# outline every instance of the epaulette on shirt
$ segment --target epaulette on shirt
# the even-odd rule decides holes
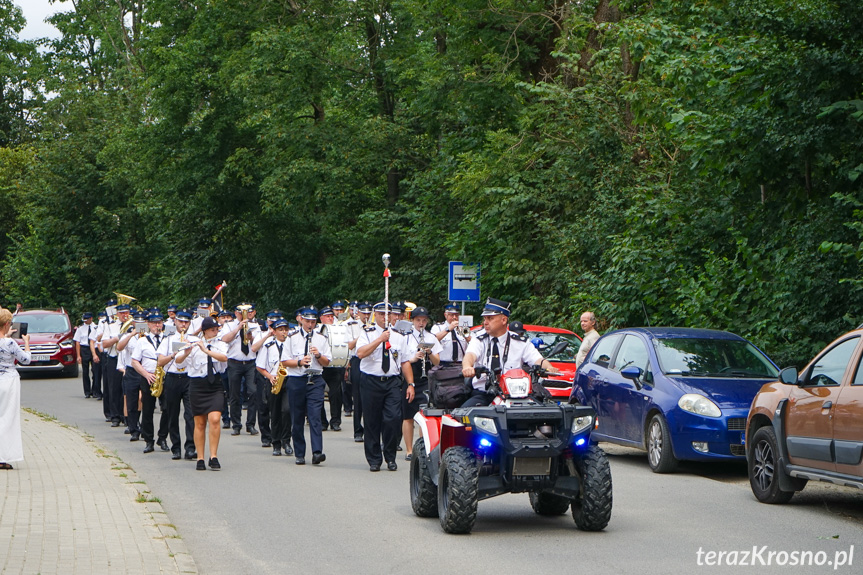
[[[376,327],[377,326],[364,326],[364,330],[367,332],[370,332],[375,331]]]
[[[291,331],[287,334],[287,337],[291,337],[299,333],[300,333],[300,328],[299,330],[298,328]]]
[[[487,338],[488,338],[488,332],[482,330],[479,332],[473,336],[478,338],[476,339],[483,340]]]
[[[528,342],[527,336],[523,334],[518,334],[513,332],[509,332],[511,337],[516,340],[524,342]]]
[[[273,340],[265,344],[264,343],[264,347],[270,348],[268,347],[270,347],[276,343],[276,341],[274,338]]]

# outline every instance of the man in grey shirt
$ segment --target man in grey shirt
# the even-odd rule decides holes
[[[580,318],[581,327],[585,334],[576,357],[576,366],[581,365],[585,360],[594,343],[599,339],[600,335],[596,330],[597,325],[597,321],[594,313],[589,311],[583,313]]]

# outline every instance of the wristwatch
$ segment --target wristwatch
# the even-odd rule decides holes
[[[407,384],[411,387],[415,387],[415,385],[416,384],[412,383]]]

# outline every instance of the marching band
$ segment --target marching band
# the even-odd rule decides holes
[[[171,451],[171,460],[195,460],[197,470],[222,468],[217,455],[221,428],[231,427],[231,435],[241,435],[244,404],[247,400],[245,430],[251,436],[260,434],[263,447],[272,447],[272,456],[294,455],[296,465],[304,465],[309,452],[313,466],[326,462],[322,431],[341,431],[342,417],[353,419],[354,441],[362,443],[370,471],[397,470],[396,455],[403,437],[410,462],[414,431],[412,418],[426,399],[429,370],[443,362],[461,363],[472,337],[469,330],[460,329],[458,308],[450,304],[443,310],[445,320],[428,328],[430,314],[426,308],[402,301],[388,302],[388,282],[384,301],[377,303],[337,300],[319,310],[313,305],[303,306],[290,319],[277,309],[267,313],[265,323],[257,320],[255,304],[243,302],[230,311],[220,309],[221,298],[203,297],[190,309],[169,305],[166,319],[157,307],[132,313],[133,297],[122,294],[108,301],[96,324],[85,331],[82,343],[91,352],[94,372],[93,392],[101,388],[103,403],[103,413],[114,428],[124,423],[131,442],[144,438],[144,453]],[[162,408],[157,429],[154,422],[157,400]],[[209,439],[209,459],[206,464],[204,454]],[[329,410],[323,405],[327,395]],[[184,423],[181,435],[180,413]]]

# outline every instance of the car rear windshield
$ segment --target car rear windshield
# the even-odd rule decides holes
[[[581,343],[578,337],[572,334],[543,332],[537,332],[527,331],[526,334],[530,342],[538,338],[542,340],[539,350],[546,359],[553,361],[574,361]],[[547,355],[561,341],[567,342],[567,346],[557,353],[553,355]]]
[[[654,344],[661,369],[664,374],[703,377],[730,377],[775,378],[779,374],[768,358],[749,342],[736,340],[685,338],[654,339]]]
[[[28,324],[28,333],[64,333],[70,331],[69,322],[67,316],[60,314],[34,314],[30,315],[24,315],[18,316],[13,320]]]

